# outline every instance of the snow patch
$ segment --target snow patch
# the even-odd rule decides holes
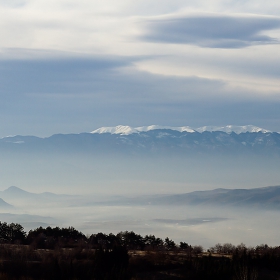
[[[135,129],[129,126],[125,126],[119,125],[115,127],[102,127],[98,129],[91,132],[91,133],[95,134],[94,133],[100,134],[107,133],[113,134],[128,135],[133,133],[137,133],[138,131]]]
[[[22,144],[26,142],[23,141],[16,141],[11,143],[18,144]]]
[[[249,132],[251,133],[255,132],[267,133],[271,132],[271,131],[255,126],[251,125],[239,126],[232,125],[229,125],[225,126],[205,126],[195,129],[196,131],[201,133],[206,131],[211,132],[219,131],[229,133],[229,134],[233,132],[237,134]]]
[[[91,133],[95,133],[99,134],[106,133],[114,134],[127,135],[135,133],[152,131],[153,130],[159,130],[166,129],[173,130],[181,132],[188,132],[192,133],[196,131],[187,126],[179,127],[164,126],[154,125],[138,127],[135,128],[128,126],[119,125],[115,127],[102,127],[91,132]]]

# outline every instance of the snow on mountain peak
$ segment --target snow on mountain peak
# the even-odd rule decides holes
[[[255,126],[251,125],[239,126],[232,125],[222,126],[205,126],[194,129],[188,126],[177,127],[167,126],[152,125],[148,126],[136,127],[135,128],[128,126],[119,125],[115,127],[102,127],[91,132],[92,133],[101,134],[105,133],[125,135],[133,134],[134,133],[145,132],[158,129],[166,129],[173,130],[181,132],[187,132],[191,133],[195,132],[199,132],[201,133],[206,131],[211,132],[219,131],[227,133],[231,133],[233,132],[237,134],[249,132],[258,132],[267,133],[271,131]]]
[[[115,134],[128,135],[133,133],[137,133],[139,131],[137,131],[133,128],[129,126],[125,126],[119,125],[115,127],[102,127],[91,132],[92,133],[102,134],[105,133]]]
[[[164,129],[173,130],[181,132],[185,132],[184,131],[192,133],[196,131],[194,130],[188,126],[179,127],[165,126],[153,125],[149,125],[151,126],[146,126],[134,128],[138,131],[141,132],[145,132],[158,129]]]
[[[219,131],[228,133],[232,133],[233,132],[237,134],[249,132],[259,132],[266,133],[271,132],[271,131],[255,126],[251,125],[239,126],[232,125],[228,125],[226,126],[205,126],[195,129],[198,132],[202,132],[207,131],[212,132]]]
[[[116,134],[125,135],[133,134],[134,133],[145,132],[158,129],[168,129],[177,131],[182,132],[186,131],[192,133],[196,131],[187,126],[179,127],[164,126],[154,125],[139,127],[133,128],[129,126],[125,126],[119,125],[115,127],[102,127],[91,132],[91,133],[95,133],[99,134],[106,133]]]

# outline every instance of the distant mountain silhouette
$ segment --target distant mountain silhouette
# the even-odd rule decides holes
[[[0,191],[0,196],[2,192],[5,195],[20,197],[23,197],[35,195],[34,193],[28,192],[22,189],[15,186],[12,186],[8,188],[1,192]]]
[[[46,138],[42,138],[31,136],[17,136],[5,137],[0,139],[0,152],[16,152],[39,153],[48,154],[53,153],[57,154],[64,153],[69,154],[82,153],[98,155],[110,155],[114,153],[141,155],[170,154],[180,154],[189,155],[190,153],[199,154],[213,153],[216,154],[228,154],[233,155],[238,154],[243,155],[244,153],[280,156],[280,133],[272,132],[259,128],[252,127],[250,130],[240,127],[240,131],[236,130],[229,131],[222,127],[223,131],[217,131],[213,126],[211,131],[201,128],[199,132],[181,128],[178,130],[167,128],[156,127],[150,130],[140,130],[135,133],[130,133],[131,129],[118,131],[116,128],[110,130],[102,128],[92,133],[68,134],[57,134]]]
[[[49,192],[35,193],[26,191],[20,188],[15,186],[11,186],[3,191],[0,191],[0,196],[2,195],[6,196],[21,197],[47,197],[51,198],[60,197],[72,197],[69,195],[61,194],[57,194]]]
[[[221,188],[212,190],[202,191],[196,191],[188,193],[168,195],[153,195],[137,196],[133,198],[125,198],[120,196],[110,199],[102,201],[96,201],[92,196],[83,196],[59,195],[47,192],[37,194],[25,191],[17,187],[11,187],[1,192],[0,191],[0,196],[10,200],[20,201],[22,203],[27,202],[25,201],[47,203],[63,203],[69,206],[81,206],[97,204],[110,205],[121,205],[125,204],[134,205],[173,205],[208,206],[212,206],[251,207],[249,208],[255,207],[265,209],[275,209],[280,210],[280,186],[269,186],[269,187],[246,189],[225,189]],[[8,205],[4,200],[0,201],[3,206]]]
[[[40,203],[43,204],[59,204],[63,205],[68,204],[72,205],[74,200],[75,202],[78,198],[78,196],[69,195],[65,194],[57,194],[49,192],[37,193],[29,192],[15,186],[11,186],[3,191],[0,191],[0,197],[17,206],[22,205],[26,205],[27,203],[31,205]]]
[[[138,197],[131,199],[126,199],[126,203],[137,204],[162,205],[183,205],[206,206],[213,206],[217,207],[221,206],[244,207],[255,207],[265,209],[280,209],[280,186],[271,186],[269,187],[258,188],[250,189],[223,189],[221,188],[212,190],[204,191],[197,191],[183,194],[150,196],[146,196]]]
[[[14,206],[8,203],[1,198],[0,199],[0,209],[13,209],[14,207]]]

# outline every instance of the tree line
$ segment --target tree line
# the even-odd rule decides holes
[[[272,247],[264,244],[253,247],[248,247],[244,244],[235,245],[228,243],[215,245],[204,251],[201,246],[192,246],[185,242],[176,243],[168,237],[162,239],[152,235],[142,236],[132,231],[123,231],[116,234],[99,233],[86,235],[72,227],[65,228],[55,227],[39,227],[26,233],[21,224],[0,222],[0,279],[52,279],[115,280],[170,279],[209,280],[271,280],[280,279],[280,246]]]
[[[111,233],[109,234],[102,233],[92,234],[87,236],[73,227],[62,228],[58,227],[39,227],[33,230],[29,230],[28,234],[20,224],[14,223],[9,224],[5,222],[0,222],[0,242],[3,244],[18,244],[31,245],[37,248],[44,249],[53,249],[57,246],[62,247],[72,247],[86,245],[92,248],[113,249],[113,247],[120,246],[124,247],[129,250],[152,250],[156,249],[161,250],[173,250],[175,249],[190,250],[197,253],[201,253],[203,249],[201,246],[192,246],[184,242],[180,242],[180,244],[176,244],[173,240],[167,237],[164,239],[151,235],[142,236],[132,231],[122,231],[116,234]]]

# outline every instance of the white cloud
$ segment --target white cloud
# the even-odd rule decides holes
[[[259,46],[242,49],[218,49],[202,49],[194,46],[176,45],[164,46],[166,56],[152,57],[136,62],[138,69],[156,74],[160,74],[168,76],[171,75],[183,77],[197,76],[202,78],[218,80],[223,80],[228,86],[232,88],[232,92],[241,92],[243,96],[245,88],[248,96],[258,96],[256,95],[273,96],[279,93],[280,84],[279,80],[280,70],[280,48],[274,45],[266,46]]]
[[[0,48],[22,48],[45,49],[93,53],[108,52],[119,52],[130,49],[130,43],[135,41],[135,38],[131,37],[139,32],[139,28],[133,19],[138,16],[144,17],[151,16],[158,16],[170,14],[178,15],[187,12],[195,11],[199,13],[204,12],[211,12],[224,14],[245,13],[274,14],[280,5],[273,2],[269,1],[262,5],[258,2],[254,1],[208,1],[156,0],[151,2],[146,0],[135,2],[126,0],[114,1],[87,1],[83,0],[79,1],[52,0],[48,1],[38,0],[15,0],[13,1],[0,1],[0,13],[1,19],[0,28],[1,36]]]

